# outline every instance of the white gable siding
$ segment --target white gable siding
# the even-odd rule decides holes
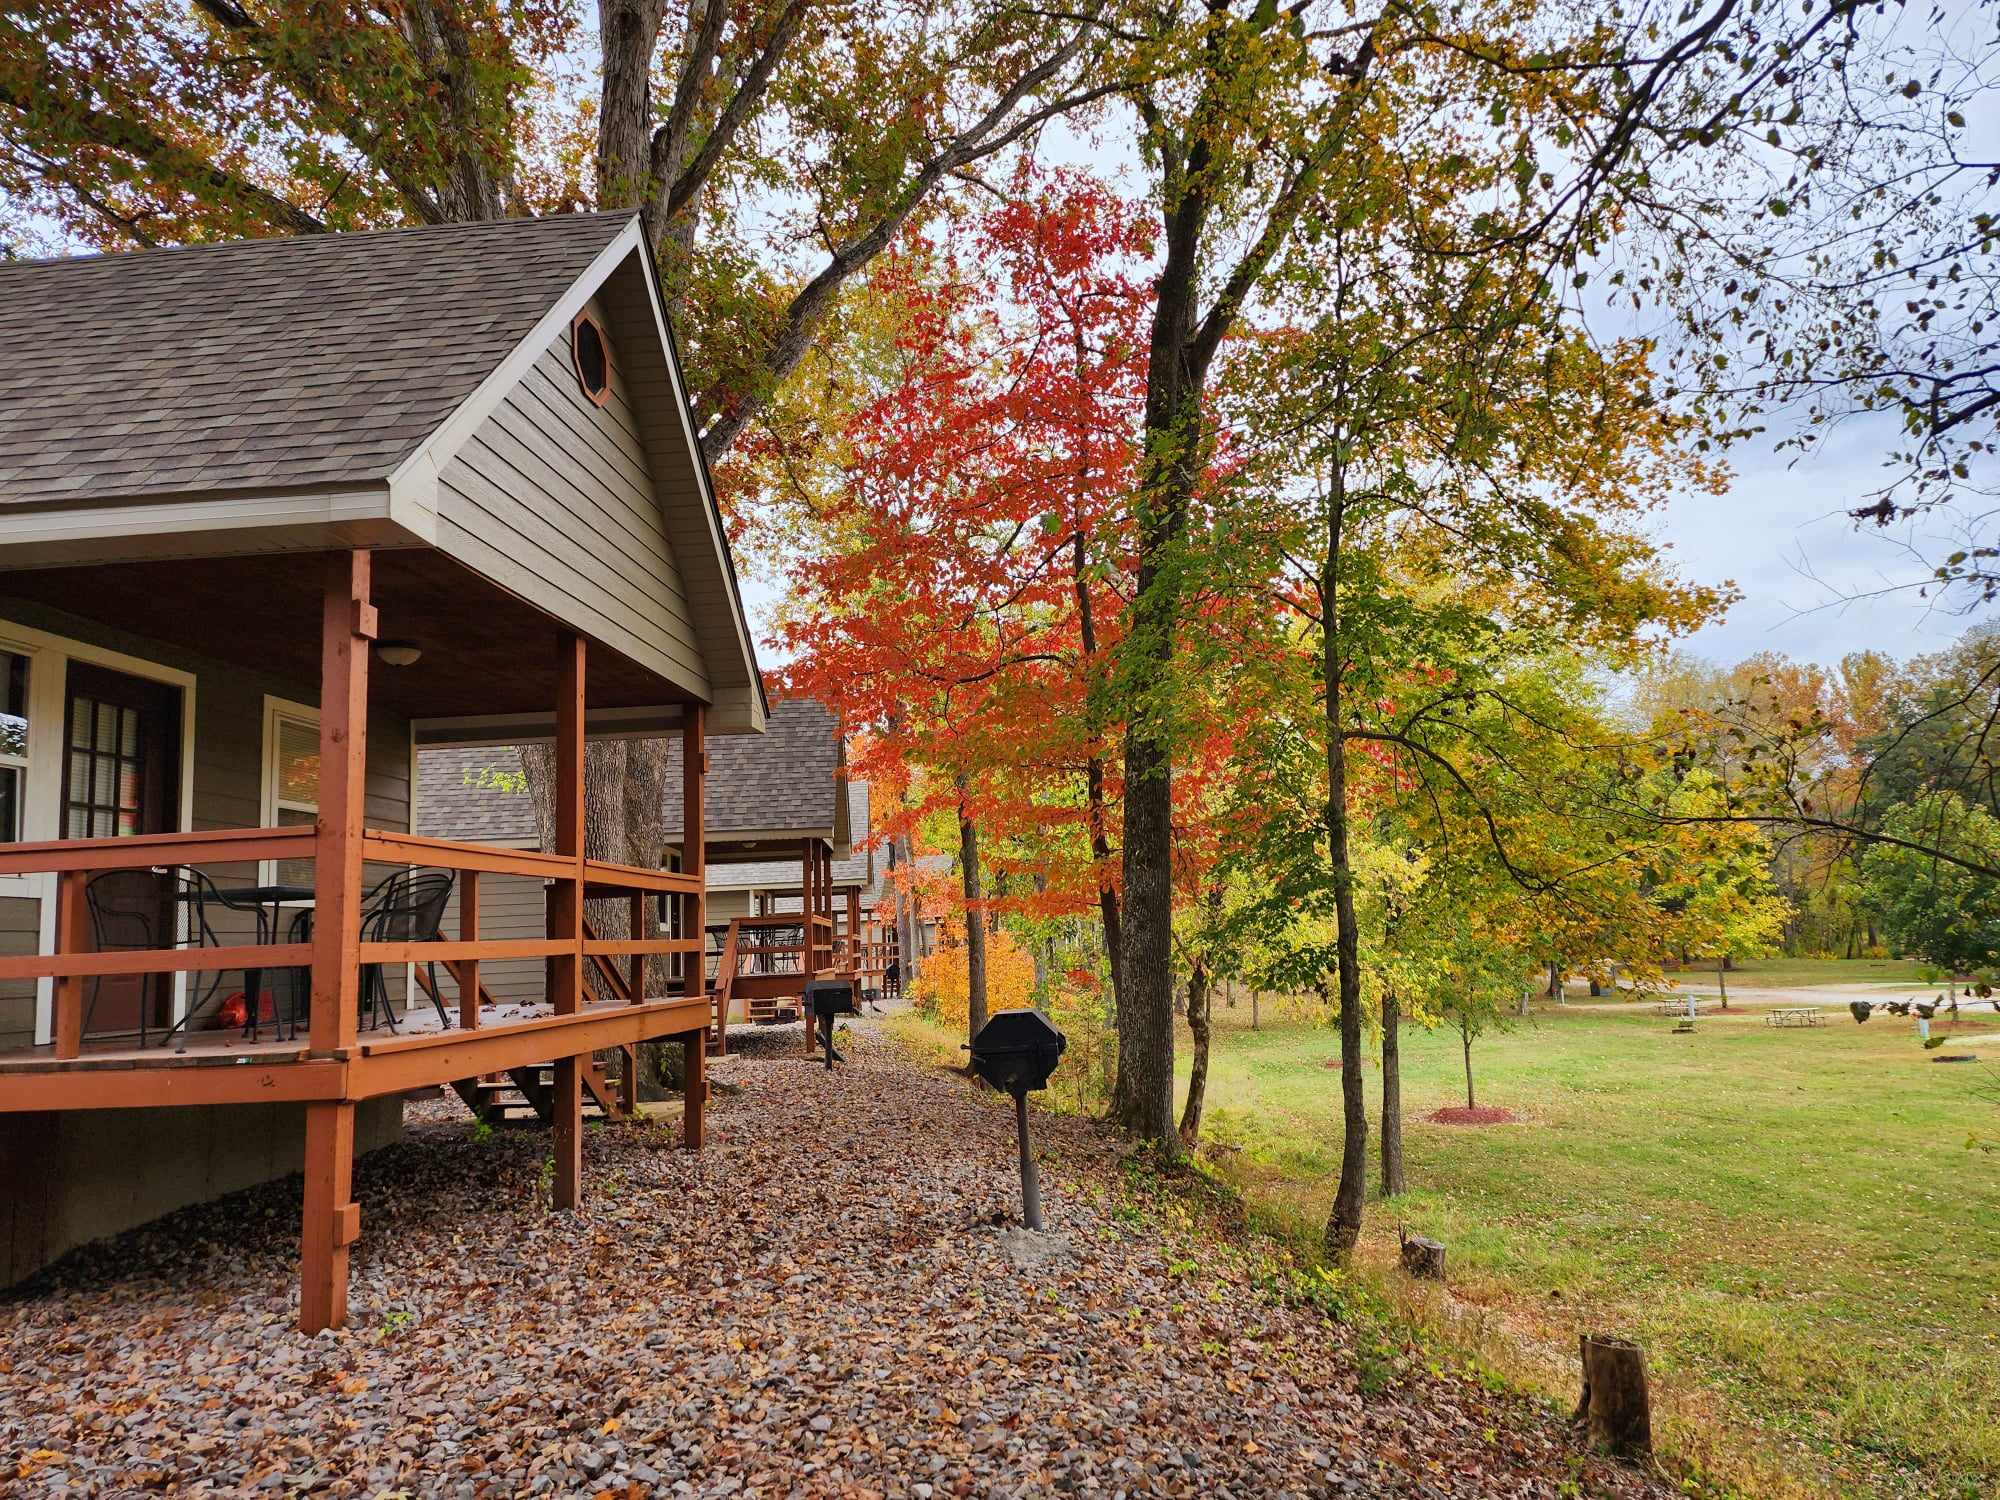
[[[572,370],[567,332],[543,352],[442,473],[438,493],[440,544],[483,572],[581,631],[616,648],[702,698],[711,694],[680,568],[668,542],[653,479],[619,362],[619,331],[591,304],[606,327],[613,354],[612,394],[601,409],[585,398]]]

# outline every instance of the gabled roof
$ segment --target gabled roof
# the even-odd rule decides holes
[[[708,740],[709,770],[706,792],[706,830],[712,843],[755,834],[801,841],[812,836],[829,841],[843,861],[850,859],[851,807],[858,802],[865,837],[867,800],[864,783],[842,796],[844,757],[834,713],[814,700],[790,699],[773,703],[764,735],[717,736]],[[503,842],[537,841],[538,833],[530,798],[507,788],[521,784],[521,757],[513,746],[426,748],[418,754],[416,831],[425,836]],[[670,741],[664,832],[671,842],[682,832],[679,739]]]
[[[387,479],[533,330],[549,309],[626,229],[631,215],[576,215],[355,234],[303,236],[0,265],[0,503],[123,499]]]
[[[719,736],[708,740],[709,768],[706,803],[706,830],[710,839],[761,833],[801,838],[819,836],[834,844],[836,855],[845,857],[850,836],[847,801],[839,792],[844,780],[845,756],[837,719],[831,710],[814,699],[792,698],[772,703],[763,736]],[[670,791],[664,819],[668,839],[677,839],[682,831],[682,810],[677,791]],[[672,743],[667,783],[670,789],[679,787],[680,757],[678,740]]]
[[[667,663],[645,662],[657,675],[708,698],[717,732],[759,732],[767,706],[725,532],[693,424],[653,260],[635,212],[486,222],[342,235],[312,235],[0,265],[0,568],[306,552],[354,546],[451,548],[439,519],[439,477],[571,321],[594,299],[609,313],[626,386],[643,393],[635,416],[704,658],[706,685],[682,682]]]
[[[707,888],[713,891],[764,889],[797,893],[801,886],[801,862],[795,857],[786,860],[730,861],[712,864],[707,868]],[[850,782],[848,790],[850,853],[831,862],[831,882],[836,889],[855,885],[867,892],[874,878],[868,834],[868,784],[864,781]]]

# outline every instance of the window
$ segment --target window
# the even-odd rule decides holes
[[[601,326],[587,312],[578,315],[572,325],[572,347],[573,365],[584,393],[593,404],[601,406],[608,400],[610,393],[610,359],[608,342]]]
[[[68,740],[69,774],[65,824],[66,838],[128,836],[139,831],[140,768],[139,715],[135,709],[78,695],[72,699]]]
[[[312,826],[318,813],[320,730],[317,712],[307,706],[269,697],[265,699],[263,802],[263,819],[266,826]],[[271,883],[310,885],[314,881],[312,860],[266,861],[262,879]]]
[[[28,657],[0,649],[0,842],[19,841],[25,837],[23,817],[28,769]]]

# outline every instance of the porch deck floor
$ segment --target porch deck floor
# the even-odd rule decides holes
[[[244,1037],[239,1026],[178,1032],[167,1046],[155,1039],[142,1049],[131,1035],[86,1039],[79,1058],[57,1059],[52,1043],[0,1051],[0,1074],[227,1066],[305,1061],[310,1052],[303,1021],[296,1038],[279,1037],[276,1026],[266,1023],[258,1040]],[[396,1030],[383,1024],[360,1033],[356,1051],[365,1052],[370,1046],[404,1038],[432,1036],[445,1032],[476,1035],[459,1027],[455,1013],[444,1026],[426,1000],[399,1014]],[[481,1007],[481,1028],[546,1018],[555,1013],[548,1002],[505,1002]],[[630,1009],[628,1002],[613,1000],[586,1004],[580,1013],[587,1016]]]

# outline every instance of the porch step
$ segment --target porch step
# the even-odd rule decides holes
[[[490,1124],[533,1117],[552,1124],[554,1112],[554,1067],[552,1063],[510,1070],[505,1077],[454,1080],[452,1087],[478,1120]],[[581,1077],[585,1117],[616,1118],[620,1113],[614,1085],[594,1059]]]

